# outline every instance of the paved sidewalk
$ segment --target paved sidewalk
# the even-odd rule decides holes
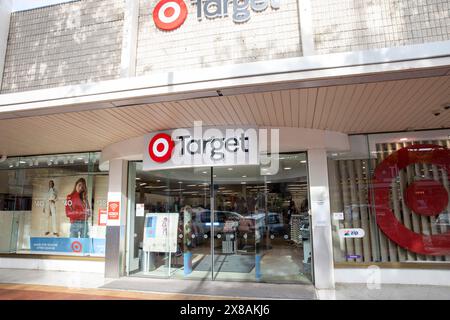
[[[10,269],[0,269],[0,299],[104,299],[173,299],[181,300],[224,299],[297,299],[301,300],[312,299],[367,300],[396,300],[400,299],[413,300],[450,300],[450,286],[381,285],[379,289],[369,289],[365,284],[337,284],[335,290],[315,290],[313,286],[307,285],[285,284],[271,284],[236,282],[180,280],[130,277],[118,279],[105,279],[102,274],[32,270]]]

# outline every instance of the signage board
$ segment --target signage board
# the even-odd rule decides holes
[[[137,203],[136,206],[136,217],[144,217],[145,214],[144,205],[143,203]]]
[[[177,252],[177,243],[178,239],[177,235],[178,231],[178,223],[179,213],[148,213],[145,215],[143,245],[143,250],[147,252]]]
[[[342,238],[362,238],[365,236],[365,232],[363,229],[359,228],[345,228],[339,230],[339,237]]]
[[[32,253],[36,252],[44,253],[67,253],[80,254],[84,255],[91,254],[104,255],[105,251],[105,239],[95,238],[60,238],[38,237],[30,237],[30,250]]]
[[[107,209],[99,209],[98,212],[98,226],[106,226],[107,224],[107,217],[108,219]]]
[[[192,128],[184,128],[147,134],[144,139],[144,149],[143,169],[148,171],[186,167],[221,166],[236,165],[259,165],[258,131],[254,128],[204,128],[197,124]]]
[[[120,201],[109,201],[108,203],[107,216],[107,225],[111,226],[115,226],[120,225]]]

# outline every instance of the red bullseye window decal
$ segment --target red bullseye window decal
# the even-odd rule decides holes
[[[169,134],[161,133],[154,136],[151,140],[149,144],[149,154],[151,159],[156,162],[161,163],[167,162],[171,158],[173,149],[174,147],[174,143]]]
[[[391,208],[390,193],[391,185],[401,170],[412,164],[421,164],[434,165],[450,174],[450,150],[442,146],[426,144],[408,146],[393,153],[377,166],[374,173],[373,188],[377,224],[387,237],[402,247],[419,254],[440,256],[441,255],[450,255],[450,231],[441,234],[427,235],[413,232],[400,222],[395,216]],[[417,180],[408,186],[404,193],[405,204],[416,214],[426,216],[437,216],[447,208],[449,199],[448,192],[440,182],[433,180]]]
[[[154,9],[153,14],[153,19],[156,26],[160,29],[168,31],[173,30],[179,27],[183,24],[186,19],[187,15],[187,6],[183,0],[163,0],[158,3]]]
[[[71,248],[73,252],[80,253],[82,250],[82,245],[79,241],[75,241],[71,244]]]

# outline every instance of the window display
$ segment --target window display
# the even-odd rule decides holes
[[[309,219],[307,164],[306,153],[279,154],[280,170],[276,173],[266,174],[261,166],[253,165],[207,167],[146,171],[141,162],[132,162],[129,166],[129,197],[131,211],[129,215],[128,230],[129,237],[127,273],[140,276],[185,278],[193,279],[311,283],[311,253]]]
[[[99,153],[82,154],[61,155],[9,158],[0,165],[0,218],[3,231],[9,236],[0,238],[0,252],[79,255],[94,255],[103,256],[105,243],[105,225],[99,220],[106,209],[108,180],[108,175],[99,171],[98,166]]]
[[[348,263],[377,262],[395,263],[400,262],[450,262],[450,204],[449,200],[450,190],[449,186],[450,160],[450,130],[415,132],[400,134],[385,134],[353,137],[352,152],[344,154],[329,154],[330,188],[334,241],[335,261]]]

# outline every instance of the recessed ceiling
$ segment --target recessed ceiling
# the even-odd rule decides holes
[[[15,155],[28,155],[102,150],[107,145],[158,130],[193,126],[193,122],[200,120],[206,125],[245,125],[298,127],[331,130],[350,134],[399,131],[408,130],[444,128],[450,128],[450,110],[444,110],[444,106],[450,103],[450,76],[443,76],[368,83],[339,85],[316,88],[306,88],[242,94],[237,95],[138,105],[114,108],[0,120],[0,154]]]

